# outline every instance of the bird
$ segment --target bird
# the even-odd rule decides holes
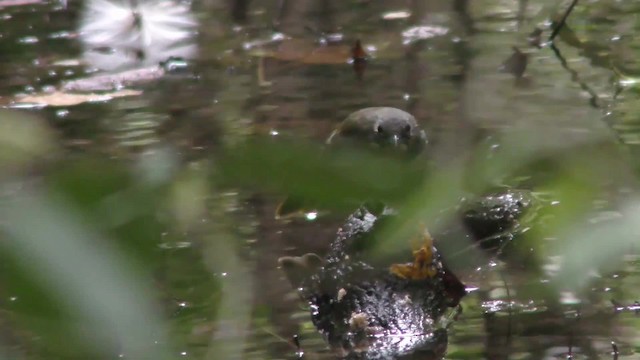
[[[408,159],[412,159],[422,153],[428,143],[426,132],[420,127],[414,116],[403,110],[391,107],[367,107],[351,113],[334,129],[325,142],[328,149],[338,151],[351,148],[372,150],[376,155],[384,154],[402,157]],[[288,196],[278,206],[275,213],[276,220],[296,217],[301,215],[314,214],[313,220],[318,213],[313,209],[316,205],[305,199],[293,196]]]

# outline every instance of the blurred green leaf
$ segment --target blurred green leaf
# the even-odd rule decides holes
[[[160,242],[160,234],[166,231],[167,225],[160,222],[158,218],[164,186],[149,186],[139,183],[125,164],[110,159],[91,157],[81,157],[57,168],[48,175],[45,180],[51,193],[63,198],[77,208],[84,221],[101,230],[117,241],[118,246],[136,259],[151,272],[158,260],[158,246]]]
[[[564,231],[559,233],[559,240],[552,245],[551,253],[561,254],[562,258],[560,270],[555,279],[555,284],[559,289],[580,290],[600,270],[612,270],[621,264],[622,255],[632,250],[638,243],[640,236],[640,224],[637,220],[640,216],[640,201],[635,199],[626,204],[622,209],[619,216],[593,223],[584,225],[572,223],[566,225]]]
[[[115,249],[95,230],[84,224],[71,208],[63,202],[34,191],[23,191],[0,203],[0,213],[6,221],[2,223],[2,229],[9,237],[1,243],[20,260],[29,259],[21,264],[53,298],[57,299],[70,319],[75,319],[74,331],[75,335],[89,338],[92,348],[102,354],[116,355],[122,353],[133,358],[164,358],[167,354],[166,331],[154,301],[148,279],[143,278],[127,257]],[[38,219],[37,224],[31,219]]]
[[[0,169],[1,167],[0,175],[5,176],[18,168],[23,167],[56,153],[60,149],[56,143],[55,135],[53,131],[44,120],[32,114],[12,110],[0,109]]]
[[[418,159],[413,162],[405,162],[389,157],[376,156],[365,151],[354,149],[342,151],[331,151],[319,146],[302,142],[288,141],[275,141],[259,138],[229,149],[226,155],[220,161],[216,170],[216,178],[222,185],[251,187],[303,198],[324,208],[338,209],[372,199],[381,200],[391,203],[398,203],[419,185],[424,175],[424,163]]]

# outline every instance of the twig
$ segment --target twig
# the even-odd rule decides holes
[[[578,0],[573,0],[572,2],[563,16],[560,21],[554,29],[549,38],[549,42],[553,42],[555,38],[558,34],[560,30],[564,27],[567,19],[570,14],[575,6],[578,2]]]
[[[595,108],[601,108],[600,100],[596,92],[580,79],[578,73],[574,70],[569,67],[567,61],[562,55],[559,49],[552,42],[550,46],[556,57],[560,60],[562,67],[568,71],[571,75],[572,80],[578,84],[585,91],[590,95],[590,105]]]

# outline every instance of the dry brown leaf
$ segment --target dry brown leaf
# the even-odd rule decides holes
[[[326,45],[319,45],[308,41],[292,39],[282,42],[274,54],[272,54],[273,57],[280,60],[300,62],[306,64],[347,64],[351,58],[351,47],[342,44]]]

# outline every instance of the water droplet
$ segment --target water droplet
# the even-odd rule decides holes
[[[10,108],[15,109],[37,109],[45,107],[47,105],[35,103],[15,103],[10,106]]]
[[[68,39],[73,38],[73,36],[75,35],[68,31],[59,31],[61,32],[56,32],[49,35],[48,38],[51,39]]]
[[[577,298],[575,294],[569,291],[562,291],[560,294],[560,303],[564,304],[565,305],[572,305],[579,304],[581,303],[580,299]]]
[[[166,250],[173,249],[182,249],[191,247],[191,242],[188,242],[184,241],[182,242],[168,242],[162,243],[157,246],[161,248],[162,249],[168,249]]]
[[[342,33],[331,33],[326,36],[328,41],[331,42],[339,42],[343,40],[344,36]]]
[[[406,29],[402,34],[403,40],[403,44],[406,45],[419,40],[422,40],[444,35],[448,33],[449,29],[444,27],[436,26],[430,26],[426,25],[424,26],[417,26]]]
[[[32,44],[40,42],[38,41],[40,40],[36,37],[34,36],[25,36],[25,37],[18,39],[18,42],[22,44]]]
[[[388,12],[383,14],[382,17],[385,20],[392,20],[405,19],[410,17],[412,12],[404,10],[399,10],[401,11],[396,11]]]
[[[54,93],[56,90],[55,86],[50,85],[46,85],[42,87],[42,92],[47,93]]]

